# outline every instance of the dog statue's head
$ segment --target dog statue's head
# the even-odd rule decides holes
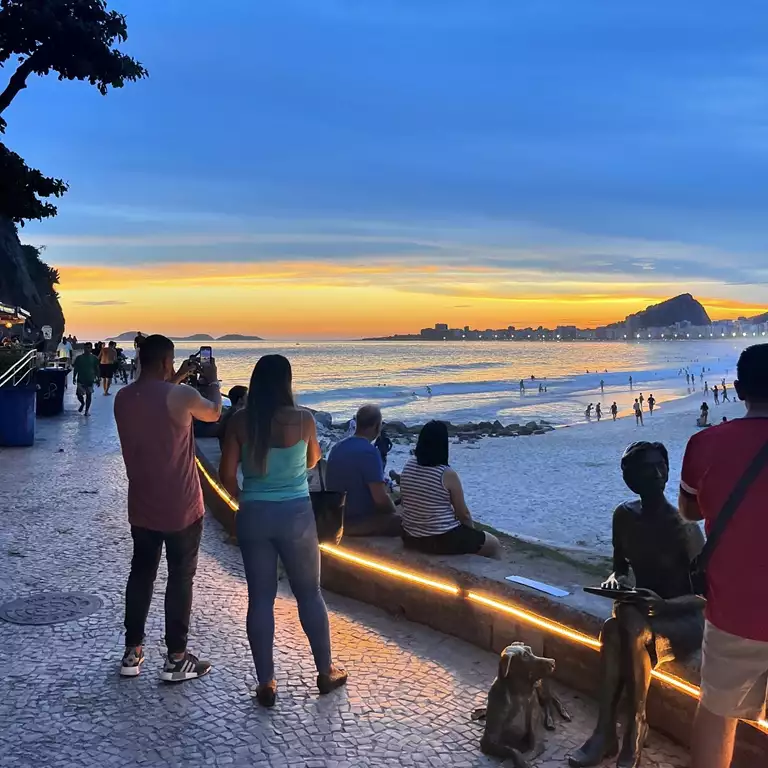
[[[533,653],[530,647],[521,642],[515,642],[506,647],[501,653],[498,674],[498,679],[507,681],[510,685],[526,683],[532,687],[540,680],[553,674],[555,667],[555,660],[537,656]]]

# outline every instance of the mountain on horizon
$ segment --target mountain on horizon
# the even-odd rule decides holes
[[[625,325],[633,330],[657,327],[667,327],[683,322],[688,322],[692,325],[697,326],[711,325],[711,321],[703,305],[689,293],[684,293],[654,305],[650,305],[644,310],[628,315],[624,321],[612,324],[606,327],[612,328]]]
[[[198,333],[187,336],[172,336],[168,337],[173,341],[188,342],[210,342],[217,341],[221,342],[232,341],[263,341],[261,337],[253,335],[233,334],[227,334],[216,338],[209,334],[203,333]],[[123,342],[133,342],[139,331],[128,331],[115,336],[107,338],[111,340]]]

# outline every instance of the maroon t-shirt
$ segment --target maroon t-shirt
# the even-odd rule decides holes
[[[116,394],[114,410],[128,478],[128,512],[130,525],[168,533],[179,531],[187,527],[204,515],[204,506],[201,488],[195,462],[195,450],[192,425],[182,426],[172,418],[168,405],[169,394],[177,385],[152,380],[134,382]]]
[[[718,628],[736,636],[768,643],[768,561],[764,547],[768,539],[768,467],[750,488],[719,541],[707,569],[708,584],[707,619]],[[759,451],[768,441],[768,418],[742,418],[702,430],[690,439],[684,457],[681,480],[682,491],[696,497],[708,534],[735,486]]]

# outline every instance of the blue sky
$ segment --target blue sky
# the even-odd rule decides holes
[[[130,38],[124,49],[148,66],[150,79],[103,97],[85,85],[34,79],[8,112],[8,143],[31,163],[72,183],[56,220],[25,228],[26,239],[48,244],[48,257],[57,264],[109,266],[223,262],[253,265],[285,262],[491,265],[513,277],[535,272],[543,286],[565,273],[658,285],[642,294],[663,296],[690,283],[713,298],[768,304],[768,3],[662,2],[442,0],[235,0],[138,3],[116,0],[109,4],[128,16]]]

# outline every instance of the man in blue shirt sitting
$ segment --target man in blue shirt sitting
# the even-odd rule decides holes
[[[327,464],[326,483],[329,490],[346,492],[344,531],[346,536],[401,536],[401,520],[388,493],[380,451],[372,444],[381,432],[382,416],[380,409],[373,405],[363,405],[356,414],[356,433],[336,444],[330,453]]]

